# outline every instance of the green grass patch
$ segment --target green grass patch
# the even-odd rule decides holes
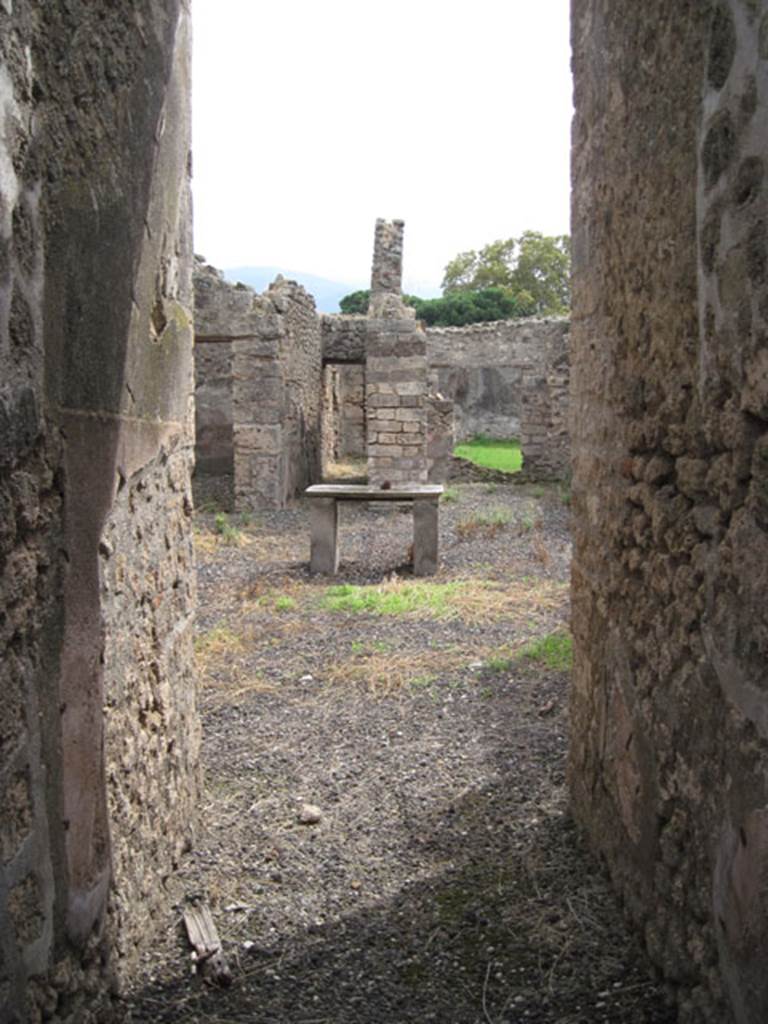
[[[365,613],[381,615],[400,615],[419,612],[439,616],[447,614],[451,611],[450,599],[463,585],[459,582],[443,583],[397,583],[378,586],[361,586],[349,584],[338,585],[327,588],[321,599],[321,606],[329,611],[352,613]]]
[[[241,544],[242,536],[240,531],[230,523],[227,514],[223,512],[219,512],[215,515],[214,524],[214,532],[222,537],[222,541],[226,544],[237,545]]]
[[[449,486],[444,489],[441,499],[444,502],[449,503],[457,501],[459,498],[459,491],[457,487],[453,486]]]
[[[503,440],[492,440],[479,435],[470,441],[459,445],[454,449],[454,455],[472,462],[476,465],[512,474],[522,469],[523,459],[519,441],[515,439]]]
[[[543,637],[530,640],[518,649],[501,648],[496,654],[486,658],[483,668],[485,674],[505,674],[511,672],[515,666],[524,663],[538,663],[549,669],[557,671],[569,671],[572,666],[572,637],[566,630],[560,630]],[[533,629],[533,623],[528,626]]]
[[[569,671],[572,667],[572,638],[569,632],[559,631],[528,643],[517,653],[517,659],[541,663],[547,668],[557,671]]]
[[[274,607],[276,611],[281,612],[295,610],[297,607],[297,602],[293,597],[286,595],[282,595],[275,598]]]

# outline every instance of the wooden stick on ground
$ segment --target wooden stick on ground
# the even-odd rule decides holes
[[[183,919],[190,944],[194,951],[192,955],[196,965],[197,972],[203,975],[206,981],[225,987],[232,983],[232,975],[223,953],[222,946],[210,909],[205,903],[194,903],[185,907],[183,911]]]

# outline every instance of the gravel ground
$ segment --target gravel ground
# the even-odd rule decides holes
[[[402,511],[343,508],[340,573],[334,581],[309,577],[307,508],[226,521],[211,514],[198,516],[200,616],[198,644],[207,792],[198,841],[169,890],[166,931],[127,989],[125,1021],[275,1024],[400,1024],[433,1021],[443,1024],[664,1024],[675,1020],[621,917],[600,869],[583,848],[568,814],[564,776],[567,724],[567,670],[544,659],[530,643],[567,631],[569,551],[567,495],[555,488],[462,484],[441,507],[441,569],[430,582],[453,585],[447,606],[396,615],[332,612],[321,604],[329,582],[376,585],[397,593],[409,588],[410,515]],[[184,902],[203,898],[212,910],[233,975],[233,985],[220,989],[193,975],[179,919]]]

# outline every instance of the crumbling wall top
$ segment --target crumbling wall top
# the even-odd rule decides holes
[[[379,218],[376,222],[369,308],[368,313],[369,317],[385,319],[414,319],[416,313],[402,302],[401,291],[404,220],[387,221]]]

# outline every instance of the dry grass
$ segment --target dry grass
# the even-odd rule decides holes
[[[341,686],[362,686],[372,695],[385,696],[409,686],[436,680],[466,666],[469,659],[469,651],[465,647],[461,649],[438,649],[430,650],[416,649],[394,652],[385,652],[370,650],[354,653],[343,659],[335,657],[327,660],[320,670],[320,677],[324,683]]]

